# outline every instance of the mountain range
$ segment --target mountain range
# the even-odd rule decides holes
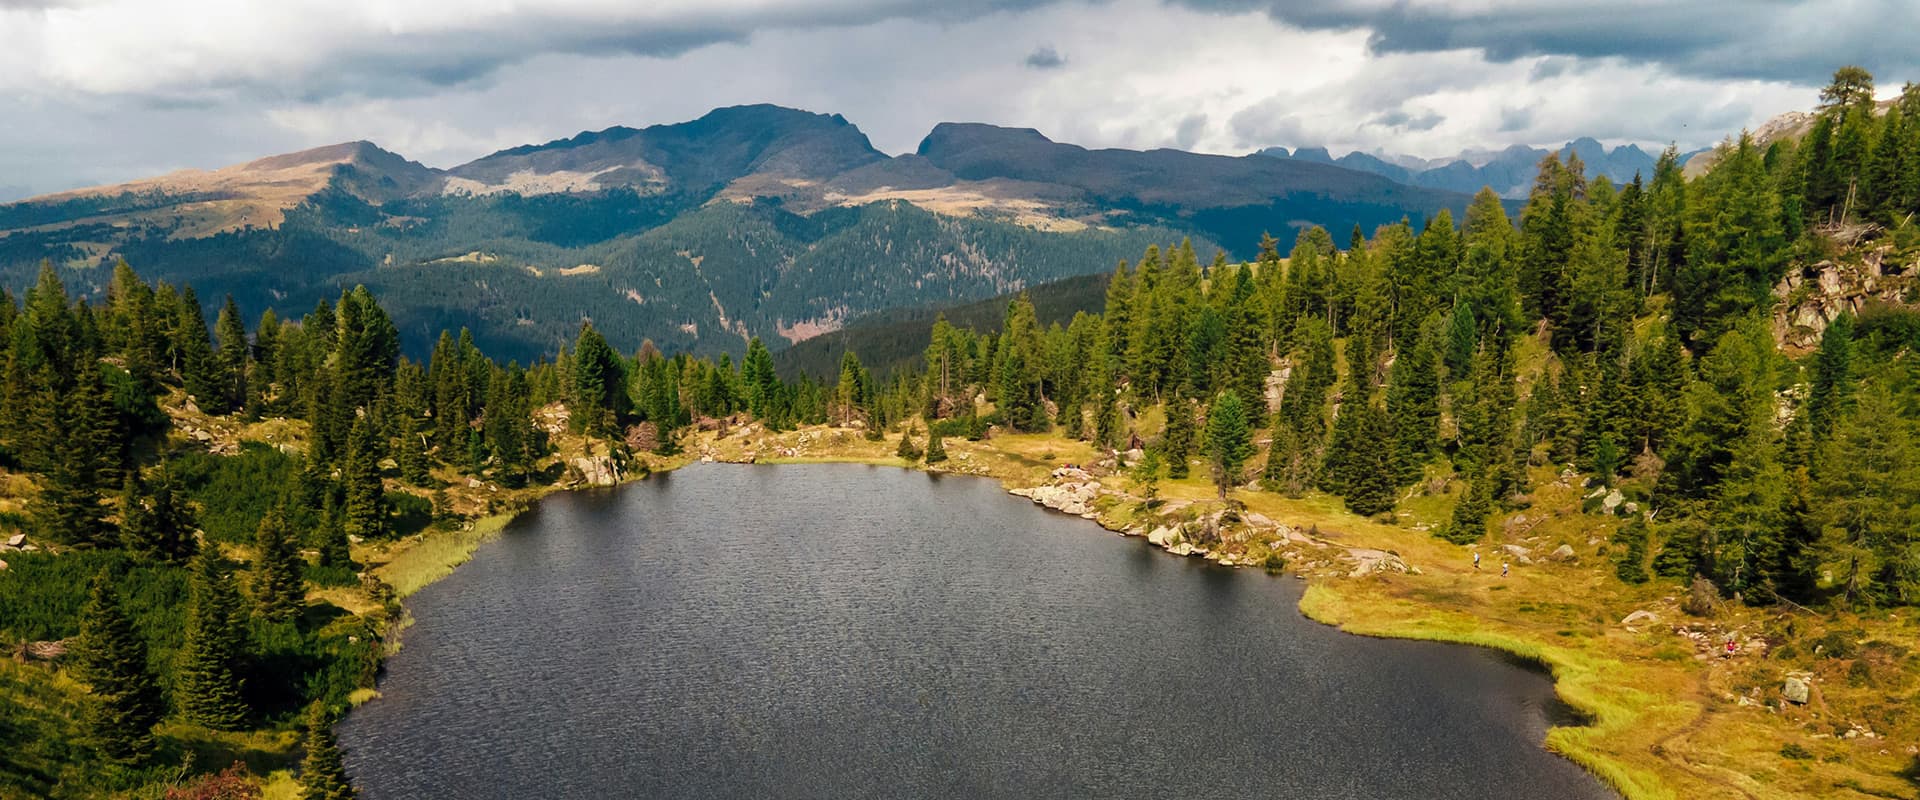
[[[1325,147],[1304,147],[1291,151],[1284,147],[1272,147],[1258,151],[1257,155],[1334,165],[1380,175],[1400,183],[1449,191],[1471,193],[1488,186],[1509,200],[1526,198],[1541,160],[1550,154],[1577,155],[1585,165],[1588,178],[1604,176],[1616,183],[1630,182],[1636,173],[1650,178],[1659,157],[1632,143],[1610,149],[1591,137],[1581,137],[1555,150],[1516,144],[1499,151],[1471,150],[1449,158],[1427,159],[1412,156],[1354,151],[1335,159]],[[1705,150],[1678,154],[1681,165]]]
[[[782,346],[835,329],[846,320],[885,309],[962,304],[1047,281],[1104,271],[1153,245],[1190,239],[1205,259],[1218,250],[1249,258],[1264,231],[1289,241],[1298,227],[1323,224],[1344,240],[1346,231],[1465,207],[1467,194],[1401,183],[1371,172],[1301,159],[1084,148],[1052,141],[1037,131],[978,124],[940,123],[911,154],[888,156],[845,118],[761,104],[718,109],[694,121],[641,128],[618,127],[497,152],[449,169],[430,168],[367,142],[344,143],[213,170],[193,170],[0,205],[0,285],[24,287],[42,260],[51,258],[77,293],[103,293],[112,262],[124,257],[146,277],[195,285],[209,307],[231,293],[250,316],[269,308],[294,317],[354,283],[378,289],[414,353],[426,348],[438,329],[468,326],[489,351],[525,359],[551,353],[589,319],[625,348],[651,337],[662,348],[698,352],[739,351],[752,335]]]

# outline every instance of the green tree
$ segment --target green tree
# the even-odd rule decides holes
[[[1353,452],[1346,463],[1348,472],[1342,481],[1345,504],[1352,513],[1370,516],[1391,510],[1396,503],[1391,422],[1381,403],[1362,400],[1357,408],[1342,411],[1356,415],[1355,434],[1352,441]]]
[[[174,697],[185,719],[218,730],[238,730],[244,725],[250,710],[243,699],[243,685],[237,669],[244,653],[244,622],[240,597],[231,573],[217,555],[204,553],[196,558],[184,640],[175,674]]]
[[[88,699],[82,719],[87,740],[106,758],[123,764],[143,761],[155,748],[151,730],[165,714],[160,689],[147,663],[147,647],[124,610],[108,570],[102,569],[93,579],[89,601],[82,612],[79,633],[74,642],[76,676],[88,686]]]
[[[315,705],[308,715],[306,737],[306,754],[302,762],[301,779],[304,790],[302,796],[306,800],[354,800],[357,795],[345,770],[342,749],[333,730],[333,717],[323,706]]]
[[[573,351],[573,397],[577,407],[573,411],[576,427],[592,436],[609,437],[616,433],[621,419],[631,410],[625,369],[618,355],[590,323],[584,323]]]
[[[288,622],[297,618],[305,606],[305,593],[303,580],[304,560],[300,554],[298,538],[288,521],[285,507],[276,505],[261,522],[256,533],[257,556],[254,567],[254,598],[261,617],[271,622]]]
[[[944,437],[937,433],[930,431],[928,444],[925,455],[926,464],[935,464],[946,461],[948,457],[944,445]]]
[[[1194,403],[1176,393],[1169,400],[1165,407],[1167,422],[1160,446],[1168,465],[1168,477],[1176,480],[1186,478],[1190,471],[1190,461],[1197,434]]]
[[[1229,389],[1218,396],[1208,409],[1206,436],[1206,455],[1212,478],[1220,497],[1225,499],[1229,490],[1241,482],[1244,465],[1254,452],[1245,407],[1237,393]]]
[[[1616,576],[1626,584],[1644,584],[1650,580],[1647,564],[1649,527],[1644,518],[1636,516],[1616,531],[1612,537],[1612,548]]]
[[[387,518],[387,503],[380,473],[381,443],[376,440],[376,432],[366,417],[354,420],[348,439],[342,474],[345,492],[345,501],[343,525],[346,534],[364,539],[383,538],[391,532]]]
[[[247,404],[250,355],[250,348],[240,311],[230,293],[217,317],[215,329],[218,342],[216,361],[216,377],[224,389],[220,407],[225,410],[241,409]]]
[[[198,525],[191,510],[177,492],[171,476],[163,471],[158,482],[149,491],[136,471],[128,471],[120,501],[120,536],[122,545],[134,553],[172,563],[185,563],[193,557],[199,548],[193,534]]]

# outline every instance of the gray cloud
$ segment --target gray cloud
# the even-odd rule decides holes
[[[1052,45],[1041,45],[1025,58],[1024,63],[1027,67],[1044,70],[1062,68],[1067,62]]]
[[[1190,7],[1229,13],[1259,10],[1286,24],[1312,30],[1367,30],[1375,53],[1412,53],[1475,48],[1497,62],[1542,55],[1621,59],[1663,65],[1683,74],[1715,78],[1774,80],[1818,84],[1842,63],[1858,63],[1877,73],[1906,75],[1920,72],[1920,51],[1907,36],[1893,33],[1920,29],[1920,5],[1906,0],[1767,0],[1758,3],[1739,0],[1677,3],[1658,0],[1570,0],[1524,6],[1478,3],[1376,3],[1363,0],[1168,0]]]
[[[1524,131],[1533,125],[1535,115],[1531,109],[1516,107],[1508,107],[1502,109],[1499,116],[1499,125],[1497,130],[1501,132],[1511,132]]]
[[[1202,136],[1206,130],[1208,122],[1207,114],[1193,114],[1183,119],[1177,127],[1174,137],[1175,147],[1181,149],[1191,149],[1200,142]]]
[[[1410,131],[1426,131],[1434,129],[1445,121],[1445,117],[1436,112],[1426,111],[1416,113],[1403,109],[1395,109],[1376,116],[1369,121],[1375,124]]]

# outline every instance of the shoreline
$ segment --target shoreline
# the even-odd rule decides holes
[[[1573,762],[1626,800],[1668,800],[1681,797],[1827,796],[1843,786],[1870,796],[1903,797],[1896,791],[1862,791],[1860,780],[1803,774],[1810,788],[1787,789],[1751,772],[1751,763],[1730,756],[1772,751],[1800,738],[1786,729],[1738,715],[1738,707],[1759,706],[1713,685],[1716,669],[1730,669],[1705,655],[1673,656],[1669,633],[1687,633],[1701,626],[1746,628],[1762,611],[1712,622],[1684,619],[1658,590],[1605,589],[1584,560],[1523,566],[1509,579],[1463,566],[1468,549],[1436,540],[1422,524],[1404,519],[1388,523],[1352,517],[1328,498],[1283,499],[1268,492],[1235,491],[1241,507],[1226,524],[1213,490],[1194,479],[1165,482],[1152,508],[1120,475],[1077,470],[1063,478],[1059,464],[1096,464],[1100,459],[1085,443],[1042,435],[1001,435],[986,443],[949,438],[950,461],[933,466],[892,455],[894,440],[868,441],[857,431],[816,426],[779,433],[748,424],[689,437],[683,450],[644,473],[666,473],[692,463],[783,464],[853,463],[994,479],[1002,490],[1053,510],[1082,517],[1118,535],[1143,537],[1173,555],[1202,557],[1225,566],[1269,568],[1268,554],[1285,558],[1284,570],[1307,581],[1296,610],[1309,619],[1354,635],[1482,647],[1537,665],[1548,674],[1556,698],[1585,722],[1577,726],[1549,724],[1542,747]],[[423,587],[453,571],[530,504],[552,492],[603,486],[539,487],[522,507],[498,516],[498,528],[459,543]],[[1620,620],[1620,607],[1655,608],[1675,621],[1640,629]],[[1162,532],[1203,530],[1217,536],[1230,529],[1231,541],[1200,547]],[[1473,547],[1504,558],[1496,539]],[[1585,595],[1568,595],[1572,579],[1584,579]],[[1897,768],[1865,774],[1897,781]],[[1591,527],[1597,522],[1575,515],[1574,524]],[[1054,491],[1063,483],[1079,485],[1064,495]]]

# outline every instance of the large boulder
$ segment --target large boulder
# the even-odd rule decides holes
[[[1790,676],[1785,679],[1782,688],[1782,696],[1786,701],[1800,705],[1806,705],[1810,700],[1810,685],[1800,677]]]
[[[1556,562],[1568,562],[1574,560],[1577,556],[1575,551],[1570,545],[1562,544],[1549,554],[1548,558]]]
[[[1529,565],[1533,564],[1530,548],[1515,544],[1501,545],[1501,550],[1515,563],[1522,565]]]

